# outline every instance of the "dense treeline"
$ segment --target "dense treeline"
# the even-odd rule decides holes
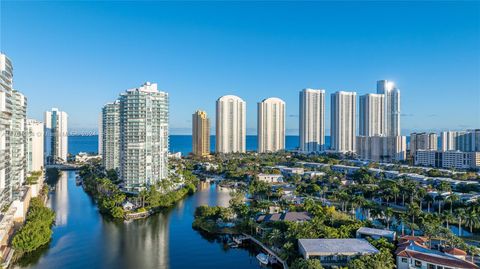
[[[55,219],[55,213],[44,205],[41,197],[31,198],[30,205],[25,225],[15,234],[12,242],[13,248],[21,254],[25,253],[29,253],[46,244],[49,242],[52,234],[52,230],[51,228]]]
[[[90,164],[82,167],[79,174],[82,178],[85,191],[94,197],[97,202],[100,212],[114,218],[124,218],[125,212],[121,204],[126,201],[127,197],[120,189],[116,183],[118,183],[118,177],[114,171],[103,171],[99,165]],[[181,169],[180,174],[183,179],[183,184],[178,189],[172,190],[172,184],[175,183],[172,179],[165,180],[147,188],[134,197],[127,198],[139,207],[136,212],[154,211],[164,207],[168,207],[184,197],[188,194],[195,192],[197,180],[195,176],[189,171]]]

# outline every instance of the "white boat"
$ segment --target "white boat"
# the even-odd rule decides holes
[[[263,253],[259,253],[256,257],[259,262],[264,265],[267,265],[269,262],[268,256]]]

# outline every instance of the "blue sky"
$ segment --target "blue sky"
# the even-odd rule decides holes
[[[101,106],[115,99],[120,92],[148,81],[157,82],[160,88],[170,93],[170,124],[172,133],[190,133],[191,115],[197,108],[204,109],[214,119],[216,98],[226,94],[237,94],[247,102],[247,125],[250,134],[256,132],[256,102],[275,95],[287,102],[287,129],[290,134],[298,132],[298,91],[307,87],[327,89],[327,133],[330,125],[330,94],[338,90],[352,90],[362,94],[375,91],[376,79],[395,80],[402,93],[402,132],[407,135],[409,131],[480,128],[480,2],[187,2],[33,2],[1,1],[0,49],[12,59],[14,66],[14,86],[28,96],[29,117],[41,119],[43,111],[52,107],[58,107],[70,114],[70,128],[74,130],[95,130]]]

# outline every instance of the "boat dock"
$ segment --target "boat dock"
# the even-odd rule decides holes
[[[269,258],[274,258],[278,263],[282,264],[282,265],[284,269],[288,269],[288,266],[286,262],[282,259],[272,250],[254,237],[247,234],[243,233],[244,238],[241,239],[246,239],[250,240],[258,245],[268,254]]]

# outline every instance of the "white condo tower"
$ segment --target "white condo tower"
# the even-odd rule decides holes
[[[317,152],[325,150],[325,90],[319,89],[304,89],[299,94],[299,128],[300,150],[303,152]]]
[[[246,102],[239,97],[232,95],[226,95],[218,99],[216,103],[216,153],[225,153],[246,152]]]
[[[262,153],[267,152],[274,152],[285,149],[285,102],[278,98],[273,97],[264,100],[258,103],[258,129],[257,127],[258,133],[257,137],[258,139],[258,152]]]

